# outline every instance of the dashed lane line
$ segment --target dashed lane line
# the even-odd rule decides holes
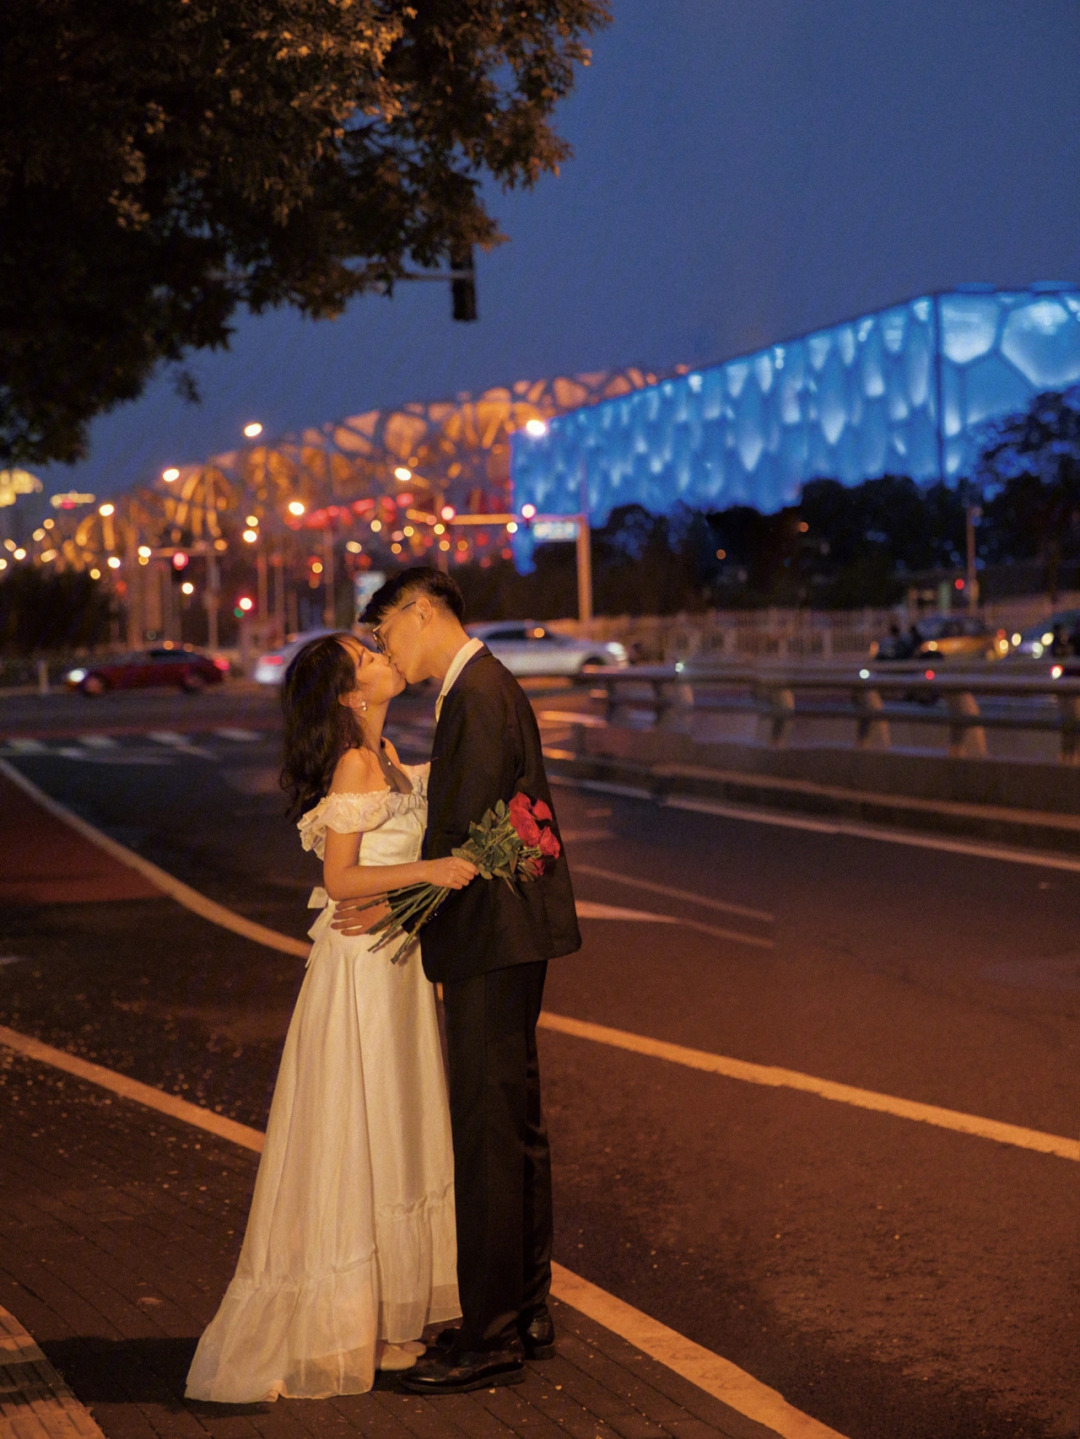
[[[1080,1162],[1080,1140],[1068,1138],[850,1086],[774,1066],[762,1066],[543,1011],[539,1026],[583,1038],[752,1083],[800,1090],[828,1099]],[[214,923],[275,950],[307,959],[311,946],[251,921],[212,901],[107,836],[51,798],[2,759],[0,770],[46,809],[124,863],[134,868],[180,903]],[[679,919],[674,922],[723,936],[761,944],[772,943]]]
[[[698,893],[668,886],[592,865],[574,861],[574,872],[662,895],[667,897],[765,923],[774,923],[775,916],[770,913],[705,896]]]
[[[774,1088],[789,1088],[837,1102],[1034,1151],[1080,1162],[1080,1139],[1061,1136],[843,1084],[783,1068],[752,1063],[544,1011],[538,1020],[540,1028],[726,1077]]]
[[[841,1435],[789,1404],[782,1395],[731,1363],[558,1264],[553,1264],[552,1292],[556,1298],[578,1310],[711,1395],[785,1439],[844,1439]],[[0,1044],[26,1057],[55,1068],[257,1153],[263,1152],[265,1133],[21,1034],[0,1025]],[[64,1435],[49,1435],[47,1439],[64,1439]]]
[[[306,959],[310,951],[310,944],[290,937],[246,918],[213,901],[83,820],[23,776],[16,767],[0,759],[0,771],[52,815],[61,820],[121,863],[136,870],[158,888],[188,909],[215,924],[274,950]]]

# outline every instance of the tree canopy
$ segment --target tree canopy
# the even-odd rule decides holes
[[[0,21],[0,463],[72,461],[84,455],[87,422],[95,415],[137,395],[162,361],[175,364],[180,388],[193,388],[180,366],[187,351],[227,345],[233,310],[290,304],[314,318],[333,316],[363,290],[390,288],[411,263],[426,267],[503,239],[479,192],[485,174],[507,187],[530,186],[568,157],[569,148],[552,127],[553,107],[572,87],[575,65],[589,63],[584,37],[610,18],[605,0],[232,0],[5,0]]]

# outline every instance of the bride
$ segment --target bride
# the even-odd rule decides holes
[[[187,1380],[186,1397],[232,1403],[356,1393],[371,1389],[376,1368],[407,1369],[425,1349],[418,1339],[425,1326],[459,1316],[450,1127],[433,989],[424,976],[415,944],[396,965],[365,936],[347,937],[331,929],[333,901],[374,897],[417,881],[463,889],[477,871],[459,858],[418,861],[425,826],[427,766],[403,766],[382,731],[388,705],[406,682],[384,656],[371,653],[348,633],[321,637],[301,649],[286,674],[284,786],[289,790],[303,845],[322,857],[326,906],[311,930],[314,945],[286,1039],[238,1268],[215,1317],[201,1337]]]

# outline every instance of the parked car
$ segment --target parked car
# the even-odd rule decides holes
[[[288,637],[285,644],[281,647],[263,654],[257,659],[253,677],[257,683],[272,685],[280,685],[283,681],[288,666],[297,653],[309,642],[324,635],[341,632],[335,629],[319,628],[298,633]],[[372,643],[366,635],[362,634],[355,636],[361,643],[372,649]]]
[[[212,684],[220,684],[229,668],[229,661],[221,657],[212,657],[189,646],[163,646],[77,667],[68,672],[65,678],[66,685],[88,697],[98,696],[112,690],[167,686],[174,686],[189,693],[199,693]]]
[[[871,658],[882,660],[979,658],[983,659],[998,658],[1008,650],[1008,640],[1004,631],[994,630],[978,615],[946,614],[922,616],[904,633],[897,630],[881,640],[874,641],[869,649]]]
[[[1073,609],[1054,613],[1038,623],[1010,636],[1010,656],[1039,659],[1046,657],[1073,656],[1080,652],[1080,610]]]
[[[482,640],[496,657],[516,676],[541,675],[578,677],[586,665],[624,666],[628,661],[627,651],[620,642],[600,642],[563,635],[533,621],[489,622],[467,626],[469,634]]]

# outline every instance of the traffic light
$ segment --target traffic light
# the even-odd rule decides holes
[[[174,582],[179,583],[185,576],[185,572],[189,563],[189,555],[185,552],[177,549],[171,557],[171,575]]]
[[[463,277],[451,280],[452,296],[452,317],[454,321],[473,322],[478,320],[477,300],[474,274],[475,268],[472,246],[458,244],[451,247],[450,252],[451,269]]]
[[[236,618],[241,619],[250,614],[254,608],[254,601],[248,596],[244,595],[239,597],[234,612]]]

